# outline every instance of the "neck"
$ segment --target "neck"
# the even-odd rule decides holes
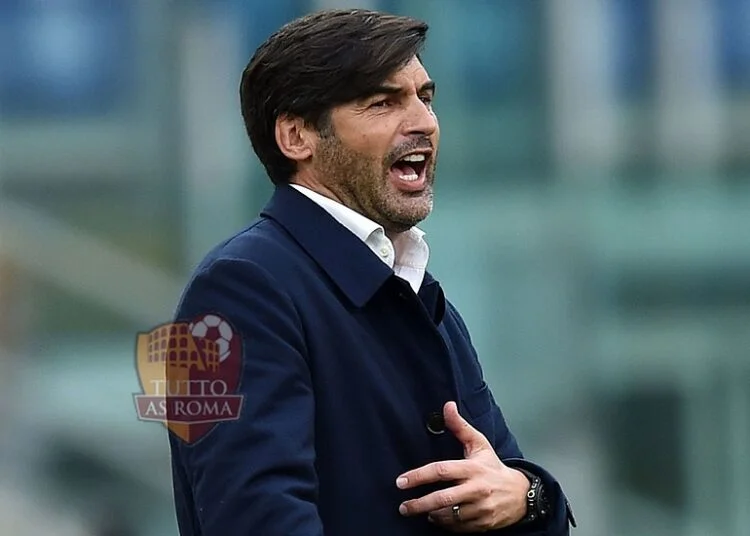
[[[343,205],[348,206],[337,194],[324,185],[317,181],[310,180],[305,177],[298,177],[293,178],[290,182],[290,184],[295,184],[309,189],[319,194],[337,202]]]
[[[289,183],[305,187],[321,195],[339,203],[349,208],[366,217],[372,219],[369,215],[365,214],[361,208],[346,202],[332,190],[318,181],[303,175],[297,175]],[[375,221],[384,228],[385,235],[392,241],[401,234],[407,231],[412,227],[402,226],[404,225],[385,224]]]

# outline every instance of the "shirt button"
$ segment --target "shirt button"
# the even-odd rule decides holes
[[[386,257],[388,257],[390,254],[390,249],[387,247],[385,246],[381,248],[380,251],[381,256]]]
[[[435,435],[439,435],[445,433],[445,423],[443,414],[440,412],[433,412],[428,415],[426,425],[427,429],[431,434]]]

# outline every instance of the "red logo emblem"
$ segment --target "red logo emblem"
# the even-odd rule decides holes
[[[147,333],[139,333],[137,340],[136,362],[142,393],[134,396],[139,420],[162,422],[168,429],[187,443],[192,443],[204,436],[220,422],[238,420],[244,396],[236,394],[239,384],[242,360],[242,338],[227,320],[216,314],[206,314],[190,322],[164,324]]]

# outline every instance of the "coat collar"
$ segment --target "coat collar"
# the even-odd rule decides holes
[[[432,277],[433,276],[427,271],[418,295],[424,305],[432,317],[436,325],[440,324],[443,320],[446,308],[445,301],[445,295],[438,281]]]
[[[334,219],[327,212],[305,196],[288,185],[277,186],[269,202],[261,212],[261,216],[272,219],[282,226],[321,267],[354,305],[358,307],[363,307],[395,272],[373,254],[365,243]]]

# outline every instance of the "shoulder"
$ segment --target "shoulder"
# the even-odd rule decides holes
[[[446,298],[445,300],[446,312],[444,320],[447,323],[454,324],[465,338],[470,341],[470,333],[461,315],[455,305]]]
[[[299,266],[307,262],[306,257],[300,247],[289,234],[272,220],[259,218],[246,228],[233,236],[223,241],[210,250],[192,271],[184,288],[175,315],[180,316],[189,302],[204,301],[208,291],[229,300],[234,296],[237,300],[249,294],[259,294],[270,298],[273,294],[280,299],[284,293],[284,282],[290,280]]]
[[[313,262],[295,239],[281,226],[271,219],[261,217],[252,222],[248,227],[220,243],[210,250],[193,270],[187,285],[188,290],[196,279],[214,278],[230,272],[244,278],[244,276],[266,279],[275,285],[284,286],[295,279],[297,275]]]
[[[194,275],[209,271],[215,264],[235,261],[253,264],[272,272],[276,266],[287,263],[290,259],[301,257],[301,251],[295,240],[281,227],[272,220],[265,218],[259,218],[246,228],[233,236],[221,242],[208,252],[194,270]]]

